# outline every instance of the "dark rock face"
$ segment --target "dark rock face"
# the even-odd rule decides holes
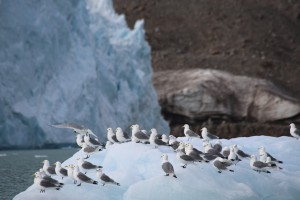
[[[256,122],[271,122],[285,119],[293,117],[300,113],[300,105],[298,101],[286,94],[269,81],[261,79],[233,75],[225,72],[213,70],[191,69],[193,70],[172,70],[156,72],[153,79],[155,87],[157,91],[160,103],[164,111],[170,113],[183,116],[193,121],[202,120],[210,117],[215,118],[228,118],[236,121],[249,120]]]

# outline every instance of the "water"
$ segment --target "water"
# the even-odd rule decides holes
[[[23,191],[33,184],[33,173],[40,169],[43,165],[41,162],[46,159],[53,163],[57,161],[63,161],[72,156],[79,149],[70,148],[72,149],[62,149],[40,150],[27,150],[5,151],[0,151],[0,200],[7,200],[11,199],[19,193]]]

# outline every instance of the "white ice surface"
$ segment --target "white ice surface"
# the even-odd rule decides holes
[[[72,199],[76,200],[89,199],[95,199],[110,200],[114,199],[137,200],[177,200],[188,200],[203,199],[208,200],[223,199],[258,199],[287,200],[298,199],[300,195],[300,141],[290,137],[278,137],[257,136],[246,138],[239,138],[228,140],[222,140],[223,146],[238,144],[238,147],[247,153],[257,155],[259,146],[264,145],[269,153],[285,163],[279,165],[284,169],[280,170],[270,170],[272,174],[258,173],[250,169],[249,160],[245,159],[234,166],[229,167],[235,172],[224,172],[220,174],[213,168],[211,163],[200,163],[193,165],[188,165],[186,169],[181,168],[176,159],[176,155],[170,147],[161,147],[154,149],[151,145],[137,144],[132,142],[123,144],[115,144],[108,149],[93,155],[88,159],[91,162],[104,166],[104,172],[122,185],[120,187],[113,185],[94,185],[84,184],[80,187],[75,186],[72,181],[67,178],[63,181],[65,185],[60,191],[52,190],[46,190],[46,193],[39,193],[39,191],[35,186],[31,186],[25,191],[17,195],[14,200],[23,200],[50,199],[55,200]],[[178,178],[166,177],[161,168],[161,159],[160,157],[163,152],[169,154],[169,160],[173,165]],[[84,154],[80,151],[63,163],[63,166],[72,163],[76,163],[75,159]],[[202,151],[202,141],[199,139],[192,139],[191,143]],[[95,178],[95,172],[87,172],[88,176]],[[184,142],[187,138],[178,138]]]

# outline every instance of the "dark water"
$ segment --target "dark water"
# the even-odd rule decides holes
[[[33,184],[33,178],[32,174],[41,168],[43,164],[41,162],[46,159],[50,161],[51,164],[57,161],[64,161],[78,151],[78,149],[62,149],[40,150],[27,150],[5,151],[0,151],[0,200],[9,200],[19,193],[23,191],[31,185]]]

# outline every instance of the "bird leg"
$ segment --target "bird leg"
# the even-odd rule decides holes
[[[86,174],[88,172],[83,173]]]
[[[103,183],[103,187],[105,184],[106,183]]]
[[[169,174],[164,175],[167,176],[169,176]]]
[[[77,185],[77,186],[81,186],[81,183]]]
[[[221,173],[221,171],[218,171],[218,173]]]

